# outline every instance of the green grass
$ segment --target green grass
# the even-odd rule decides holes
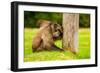
[[[69,51],[60,52],[58,51],[49,51],[35,52],[33,54],[32,49],[32,39],[35,34],[36,34],[37,30],[38,29],[31,29],[25,28],[24,33],[25,37],[24,35],[24,43],[25,41],[24,46],[24,60],[25,62],[38,61],[43,61],[58,60],[69,60],[73,59],[71,60],[78,59],[89,59],[90,57],[90,29],[83,28],[79,29],[78,38],[78,44],[79,42],[78,47],[79,50],[77,55],[75,55]],[[56,41],[55,43],[58,47],[62,47],[62,43],[61,40]]]

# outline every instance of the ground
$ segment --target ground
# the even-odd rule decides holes
[[[73,59],[71,60],[78,59],[86,59],[90,58],[90,29],[88,28],[81,28],[79,29],[78,38],[78,44],[79,42],[78,47],[79,51],[77,55],[75,55],[69,51],[60,52],[56,51],[47,51],[37,52],[33,53],[32,50],[32,37],[34,37],[37,31],[37,29],[27,28],[25,28],[24,33],[25,37],[24,35],[24,61],[26,62],[39,61],[43,61],[58,60],[69,60]],[[62,47],[62,45],[61,40],[56,41],[55,43],[58,47]]]

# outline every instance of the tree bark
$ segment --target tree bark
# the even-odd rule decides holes
[[[64,50],[69,50],[74,53],[77,53],[78,51],[78,35],[79,21],[79,14],[73,13],[63,13],[63,40],[62,44],[63,42],[62,46]]]

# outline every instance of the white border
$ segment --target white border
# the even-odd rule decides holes
[[[40,6],[31,6],[23,5],[19,5],[18,8],[18,32],[19,30],[18,35],[18,46],[19,44],[18,49],[18,68],[30,68],[43,67],[58,66],[63,66],[67,65],[65,66],[78,65],[91,64],[95,64],[95,10],[91,9],[77,8],[68,8],[56,7]],[[91,33],[92,31],[91,36],[91,42],[90,40],[91,46],[90,45],[91,50],[90,52],[91,56],[90,54],[91,58],[90,59],[74,60],[57,61],[52,61],[36,62],[24,62],[24,50],[23,52],[24,48],[24,44],[23,46],[24,42],[23,38],[24,36],[24,32],[23,34],[24,30],[24,11],[39,11],[43,12],[41,11],[46,12],[61,12],[76,13],[86,13],[91,14],[91,21],[90,19],[91,23],[90,21],[91,27],[90,25],[91,29]]]

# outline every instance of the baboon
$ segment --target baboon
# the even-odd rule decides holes
[[[54,39],[59,38],[57,37],[61,36],[62,30],[61,26],[59,24],[55,24],[50,21],[46,20],[40,20],[39,19],[38,24],[40,27],[38,32],[34,38],[32,40],[32,48],[33,52],[36,51],[49,50],[53,50],[64,51],[62,49],[57,47],[54,43]]]

